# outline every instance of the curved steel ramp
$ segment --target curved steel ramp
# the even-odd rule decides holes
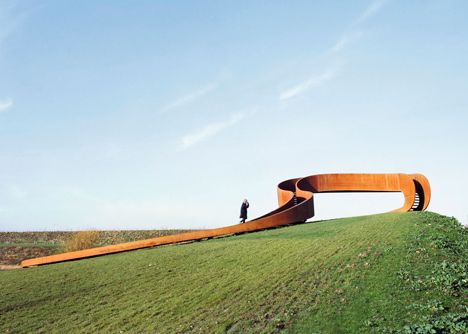
[[[54,263],[91,257],[157,246],[197,240],[219,236],[256,231],[305,221],[314,216],[313,193],[346,192],[401,192],[404,196],[404,203],[402,207],[392,211],[395,212],[422,211],[426,209],[429,203],[431,194],[429,182],[426,177],[421,174],[321,174],[287,180],[280,183],[277,190],[279,208],[265,215],[242,224],[238,224],[230,226],[184,233],[125,243],[65,253],[25,260],[21,262],[21,267],[27,267]]]

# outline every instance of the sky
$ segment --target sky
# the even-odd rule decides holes
[[[277,208],[276,187],[282,180],[321,173],[423,173],[431,182],[432,198],[428,210],[454,217],[468,224],[468,55],[468,2],[462,0],[250,1],[124,1],[0,0],[0,231],[116,229],[209,228],[237,224],[242,199],[250,200],[249,219]],[[403,203],[402,194],[348,194],[316,194],[314,220],[375,213],[395,209]]]

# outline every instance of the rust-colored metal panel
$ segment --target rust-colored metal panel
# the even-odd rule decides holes
[[[101,247],[25,260],[21,262],[21,267],[28,267],[79,259],[163,245],[185,242],[226,235],[256,231],[305,221],[314,216],[313,193],[340,192],[401,192],[404,197],[403,206],[392,211],[396,212],[417,211],[425,210],[429,204],[431,193],[429,182],[423,174],[399,174],[321,174],[287,180],[280,183],[277,190],[279,207],[274,211],[245,223],[219,228],[191,232]]]

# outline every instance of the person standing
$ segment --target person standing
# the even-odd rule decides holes
[[[245,223],[245,222],[247,218],[247,210],[249,207],[249,203],[247,199],[244,199],[244,200],[241,206],[240,213],[240,219],[241,219],[240,223]]]

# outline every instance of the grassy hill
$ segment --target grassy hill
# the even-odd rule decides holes
[[[268,332],[309,333],[466,333],[468,317],[467,295],[468,243],[467,232],[454,219],[427,212],[414,212],[401,214],[386,214],[333,220],[181,245],[168,246],[34,268],[0,272],[0,332],[48,332],[179,333]]]

